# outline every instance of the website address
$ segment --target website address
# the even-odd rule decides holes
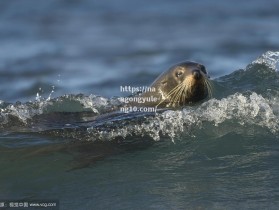
[[[125,113],[136,112],[156,112],[156,107],[142,107],[132,106],[130,107],[122,107],[121,106],[120,111]]]
[[[141,104],[147,102],[157,102],[158,100],[157,98],[153,96],[149,97],[142,97],[136,96],[138,97],[120,97],[119,100],[123,103],[130,103],[135,102]]]
[[[46,209],[59,210],[59,201],[37,201],[33,201],[11,200],[1,201],[0,199],[0,210],[4,208],[7,209],[26,209],[28,210],[29,208],[34,210],[37,209]]]
[[[154,87],[143,86],[139,87],[124,86],[120,86],[120,92],[131,92],[133,95],[133,93],[142,92],[142,93],[149,92],[156,92],[156,88]]]
[[[43,208],[52,207],[57,207],[58,206],[56,202],[48,203],[38,202],[34,203],[36,202],[32,203],[29,203],[29,206],[32,207],[45,207]]]

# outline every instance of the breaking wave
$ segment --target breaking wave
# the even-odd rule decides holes
[[[121,103],[116,97],[112,98],[106,98],[94,95],[86,96],[81,94],[77,95],[66,95],[52,99],[44,99],[38,96],[36,101],[24,103],[18,102],[12,105],[1,100],[0,107],[0,126],[3,132],[30,132],[58,136],[80,141],[121,141],[146,140],[157,141],[164,137],[173,141],[184,139],[188,136],[213,137],[218,137],[233,132],[243,135],[277,135],[279,131],[278,121],[279,119],[279,83],[278,68],[279,52],[267,52],[261,56],[250,64],[244,69],[238,70],[228,75],[213,80],[215,89],[213,97],[209,100],[198,105],[186,107],[180,110],[160,110],[156,113],[129,113],[111,112],[111,110],[117,110]]]

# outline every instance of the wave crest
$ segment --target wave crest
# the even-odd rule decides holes
[[[128,141],[132,139],[136,140],[150,138],[157,141],[163,137],[167,137],[173,140],[201,135],[202,131],[208,133],[207,130],[211,130],[213,134],[223,129],[226,133],[235,131],[245,133],[245,129],[250,130],[254,128],[264,129],[273,134],[278,133],[279,129],[278,123],[279,109],[278,103],[279,99],[279,92],[278,75],[274,70],[278,68],[279,52],[273,52],[269,51],[250,64],[243,70],[236,71],[229,75],[219,78],[214,81],[217,85],[219,90],[216,91],[215,98],[209,100],[199,105],[186,107],[181,110],[167,110],[152,114],[148,113],[112,114],[110,118],[104,118],[100,120],[95,116],[101,116],[114,110],[122,104],[116,97],[110,99],[99,96],[92,95],[88,96],[81,95],[67,95],[52,99],[40,99],[33,102],[9,104],[1,102],[0,107],[0,125],[7,130],[16,127],[17,131],[20,130],[17,126],[23,127],[28,130],[36,131],[66,137],[89,141],[110,141],[115,140]],[[91,118],[88,120],[83,113],[89,113]],[[70,117],[62,113],[71,113]],[[259,66],[259,64],[264,64],[264,66]]]
[[[278,70],[279,66],[279,52],[269,51],[267,51],[267,52],[260,56],[259,58],[252,62],[252,64],[263,64],[275,70]]]
[[[158,113],[154,116],[145,117],[143,120],[139,118],[136,120],[121,124],[121,122],[117,122],[117,126],[107,124],[101,125],[106,128],[99,131],[99,127],[92,126],[86,130],[91,134],[89,140],[111,140],[120,137],[124,139],[129,136],[148,136],[157,141],[163,136],[168,136],[173,140],[180,137],[192,136],[209,123],[210,123],[214,126],[216,130],[223,126],[236,123],[240,126],[246,127],[259,127],[267,130],[272,133],[276,133],[279,131],[278,118],[273,112],[272,105],[269,100],[266,99],[254,92],[245,95],[238,93],[236,93],[220,100],[212,99],[199,106],[189,108],[185,108],[182,110],[169,110],[162,113]],[[232,127],[228,132],[234,132],[234,127]],[[126,121],[124,117],[122,122]]]

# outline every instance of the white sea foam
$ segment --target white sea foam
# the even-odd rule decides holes
[[[106,108],[111,108],[109,104],[109,99],[102,97],[94,95],[87,96],[81,95],[65,95],[60,97],[52,99],[43,99],[41,98],[32,102],[22,103],[19,102],[14,104],[10,104],[2,108],[0,113],[1,117],[1,121],[0,124],[2,125],[10,123],[10,117],[16,118],[22,123],[27,124],[33,117],[54,112],[92,112],[98,114],[106,111]],[[114,102],[116,104],[115,99]]]
[[[278,71],[279,67],[279,52],[267,51],[267,52],[260,56],[259,58],[252,62],[252,64],[264,64],[273,69]]]
[[[192,135],[193,130],[199,130],[205,124],[211,123],[217,129],[228,123],[236,123],[240,126],[246,126],[259,127],[266,129],[272,133],[276,133],[279,131],[278,118],[273,112],[272,106],[269,100],[264,98],[260,95],[254,92],[246,95],[236,93],[220,100],[212,99],[204,103],[200,107],[192,108],[185,108],[182,110],[169,110],[143,121],[133,121],[128,124],[111,129],[99,131],[93,126],[93,127],[88,128],[88,132],[92,134],[90,140],[95,140],[96,135],[100,140],[110,140],[119,137],[126,138],[126,137],[135,135],[142,136],[149,136],[156,141],[160,140],[160,136],[169,136],[172,140],[183,135]],[[235,130],[232,126],[231,131]]]
[[[215,126],[217,126],[222,123],[228,120],[233,120],[237,123],[241,125],[255,125],[267,128],[272,132],[276,132],[279,130],[278,123],[278,116],[275,115],[273,111],[272,106],[269,100],[264,98],[256,93],[252,92],[249,96],[245,96],[239,93],[236,93],[220,100],[213,99],[203,104],[197,111],[199,114],[200,119],[207,120],[205,121],[213,122]]]
[[[136,136],[141,137],[148,136],[157,142],[163,136],[169,136],[173,141],[181,136],[192,136],[195,131],[197,132],[207,124],[211,124],[213,128],[218,129],[229,124],[251,127],[260,127],[274,133],[279,132],[278,121],[278,113],[273,110],[276,105],[276,100],[267,99],[256,93],[254,92],[245,94],[235,93],[219,100],[212,99],[196,107],[186,107],[182,110],[169,110],[150,116],[144,116],[126,119],[124,115],[116,120],[101,122],[96,126],[93,122],[93,126],[88,125],[86,133],[78,132],[70,135],[83,140],[104,140],[102,141],[112,140],[118,137],[124,138]],[[53,100],[33,103],[9,105],[1,111],[2,124],[8,123],[12,120],[7,117],[11,115],[18,118],[22,122],[27,123],[28,120],[32,120],[32,117],[47,113],[61,111],[61,112],[73,109],[76,111],[88,110],[90,108],[91,112],[99,113],[103,107],[107,107],[111,105],[110,100],[105,98],[93,96],[69,96]],[[62,131],[65,124],[61,124]],[[235,127],[230,127],[232,132]],[[113,99],[111,103],[116,103]],[[64,132],[63,136],[68,136]],[[68,105],[72,108],[67,108]]]
[[[233,93],[220,99],[212,99],[200,105],[185,108],[181,110],[169,110],[152,115],[148,114],[136,115],[131,114],[128,118],[123,114],[111,119],[89,122],[82,127],[87,129],[79,130],[78,124],[73,131],[67,128],[64,132],[65,124],[61,124],[62,136],[72,136],[82,140],[98,140],[109,141],[119,137],[123,139],[130,137],[144,137],[148,136],[156,141],[160,140],[162,136],[167,136],[174,140],[180,137],[191,136],[210,125],[212,129],[218,130],[228,126],[230,131],[243,128],[261,128],[266,130],[271,133],[276,134],[279,132],[279,109],[278,104],[279,98],[279,94],[275,95],[277,89],[273,89],[270,94],[267,94],[263,97],[260,93],[244,91]],[[110,99],[95,95],[85,96],[81,94],[79,95],[67,95],[48,100],[40,98],[40,100],[23,104],[19,103],[7,105],[1,102],[0,123],[2,126],[12,124],[15,119],[23,123],[28,124],[34,117],[39,115],[59,112],[69,112],[73,113],[80,112],[92,112],[93,116],[106,114],[122,103],[116,98]],[[265,64],[271,68],[278,68],[279,52],[267,52],[251,64]],[[253,76],[253,72],[251,72],[251,77]],[[73,132],[68,135],[67,132]]]

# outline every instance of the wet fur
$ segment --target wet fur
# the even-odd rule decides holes
[[[153,96],[160,100],[156,103],[147,103],[143,105],[147,106],[154,106],[158,108],[171,107],[178,107],[197,102],[202,100],[207,97],[211,97],[212,93],[212,89],[211,84],[206,71],[203,65],[197,63],[191,62],[183,62],[171,68],[165,72],[156,79],[151,86],[152,87],[156,88],[157,91],[154,93],[145,93],[141,94],[141,97],[149,97]],[[202,78],[197,81],[192,74],[193,70],[200,70]]]

